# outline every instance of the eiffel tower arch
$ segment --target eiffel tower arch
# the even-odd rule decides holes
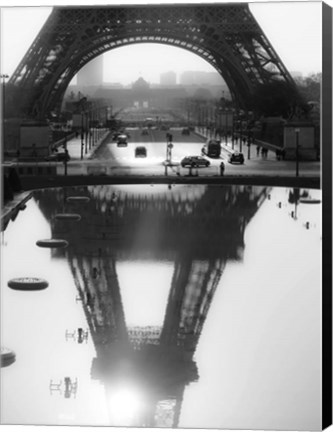
[[[225,4],[197,4],[100,6],[94,7],[54,7],[48,19],[10,79],[6,91],[6,101],[7,117],[20,117],[44,119],[51,112],[59,109],[66,90],[71,80],[83,66],[96,57],[115,48],[127,45],[141,43],[154,43],[165,44],[189,50],[201,57],[211,64],[224,79],[234,100],[240,108],[250,109],[251,94],[257,84],[270,82],[276,78],[294,84],[291,76],[253,16],[247,3],[229,3]]]

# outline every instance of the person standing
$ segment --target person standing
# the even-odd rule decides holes
[[[220,164],[220,175],[223,176],[224,176],[225,166],[224,162],[222,161]]]

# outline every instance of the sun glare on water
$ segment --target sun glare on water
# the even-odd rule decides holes
[[[112,421],[116,424],[120,426],[129,426],[134,424],[143,413],[145,405],[144,400],[144,396],[142,392],[137,388],[130,385],[126,385],[126,386],[115,389],[110,393],[108,399],[110,411],[112,417]]]

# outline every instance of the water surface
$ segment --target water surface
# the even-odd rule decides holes
[[[321,203],[309,204],[309,198],[321,199],[321,191],[245,186],[166,185],[96,186],[36,191],[26,207],[2,234],[2,264],[1,339],[3,345],[15,351],[17,361],[1,370],[1,422],[9,424],[99,425],[245,429],[320,429],[321,422]],[[25,276],[41,277],[49,282],[49,288],[36,292],[15,291],[6,286],[9,279]],[[37,247],[36,240],[58,238],[68,240],[68,248],[50,249]],[[80,214],[81,220],[57,219],[58,214]],[[88,196],[90,201],[68,200],[73,196]]]

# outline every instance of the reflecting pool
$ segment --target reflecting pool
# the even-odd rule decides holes
[[[2,234],[1,311],[1,345],[15,353],[15,361],[1,368],[1,422],[5,424],[99,425],[196,428],[313,430],[321,427],[321,190],[237,186],[177,185],[101,185],[35,191],[25,208]],[[46,281],[42,289],[12,289],[7,283],[18,278],[33,283],[36,278]]]

